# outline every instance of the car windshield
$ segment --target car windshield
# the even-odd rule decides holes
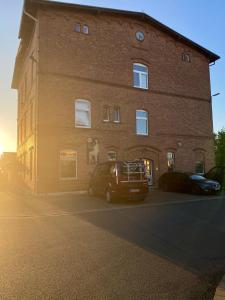
[[[205,176],[204,178],[203,176],[194,174],[195,175],[191,175],[190,178],[193,180],[205,180]]]

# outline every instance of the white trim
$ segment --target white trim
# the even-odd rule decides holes
[[[103,122],[108,122],[106,123],[110,122],[110,106],[106,105],[104,105],[103,108]],[[107,113],[108,119],[104,119],[104,109],[107,109]]]
[[[92,121],[91,118],[91,102],[89,100],[83,99],[77,99],[74,101],[75,107],[75,128],[89,128],[90,130]],[[88,126],[84,125],[76,125],[76,113],[78,112],[76,111],[80,111],[85,112],[83,111],[88,112],[89,120],[89,124]],[[89,105],[89,109],[87,110],[82,110],[78,109],[78,110],[76,108],[76,106],[78,102],[88,103]]]
[[[136,135],[148,136],[149,134],[149,116],[148,111],[139,109],[137,109],[136,112]],[[137,120],[145,120],[147,124],[146,125],[146,133],[138,133],[137,128]],[[137,117],[137,112],[143,112],[147,114],[147,117]]]
[[[136,88],[147,90],[149,89],[149,71],[148,66],[143,64],[137,63],[133,63],[133,87]],[[139,79],[140,83],[140,85],[138,86],[134,84],[134,77],[135,73],[138,74]],[[140,66],[146,68],[147,70],[146,72],[135,70],[135,66]],[[143,86],[142,84],[142,80],[141,82],[142,75],[146,76],[147,78],[146,86]]]
[[[120,123],[121,122],[120,107],[118,106],[114,106],[113,109],[113,123]],[[115,120],[114,118],[115,114],[114,116],[115,111],[118,116],[118,120]]]

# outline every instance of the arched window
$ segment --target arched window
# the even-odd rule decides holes
[[[108,160],[111,161],[116,161],[117,159],[117,155],[116,151],[108,151],[107,156],[108,156]]]
[[[76,179],[77,177],[77,152],[72,150],[64,150],[60,151],[60,178],[65,180]]]
[[[136,134],[139,135],[148,135],[148,112],[144,110],[136,110]]]
[[[195,152],[195,162],[194,169],[195,173],[200,174],[204,174],[205,172],[205,156],[203,152],[204,151],[198,150],[196,151]]]
[[[113,111],[113,122],[115,123],[119,123],[120,121],[120,107],[118,106],[114,106]]]
[[[167,159],[168,171],[170,172],[175,171],[175,153],[173,152],[168,152],[167,155]]]
[[[133,66],[133,85],[135,88],[148,89],[148,67],[145,65],[137,63],[134,63]]]
[[[87,100],[76,100],[75,103],[75,127],[87,128],[91,128],[91,103]]]

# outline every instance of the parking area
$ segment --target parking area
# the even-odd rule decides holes
[[[225,232],[225,223],[224,219],[225,205],[224,197],[218,196],[199,196],[187,194],[167,193],[152,189],[144,202],[121,202],[110,204],[101,198],[75,194],[32,196],[28,194],[16,193],[9,190],[0,193],[0,238],[2,259],[0,265],[3,274],[0,287],[4,299],[22,298],[31,299],[30,290],[33,298],[42,298],[46,294],[53,299],[188,299],[209,299],[224,272]],[[16,295],[13,291],[16,282]]]
[[[116,210],[133,208],[138,207],[150,207],[168,205],[175,205],[181,203],[195,202],[206,201],[211,201],[223,198],[222,194],[220,195],[198,195],[179,193],[163,192],[157,189],[153,189],[149,191],[149,193],[144,201],[127,201],[119,199],[112,203],[107,203],[104,198],[95,196],[90,196],[86,193],[82,194],[71,193],[54,195],[48,194],[49,195],[36,196],[35,198],[42,202],[42,201],[57,208],[69,213],[80,213],[88,211],[109,210]]]

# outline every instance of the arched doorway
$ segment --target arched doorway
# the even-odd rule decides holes
[[[144,163],[146,168],[146,174],[148,182],[148,185],[151,186],[154,184],[154,177],[153,179],[154,175],[153,172],[154,168],[153,167],[153,162],[154,164],[153,160],[145,158],[141,158],[141,159]]]

